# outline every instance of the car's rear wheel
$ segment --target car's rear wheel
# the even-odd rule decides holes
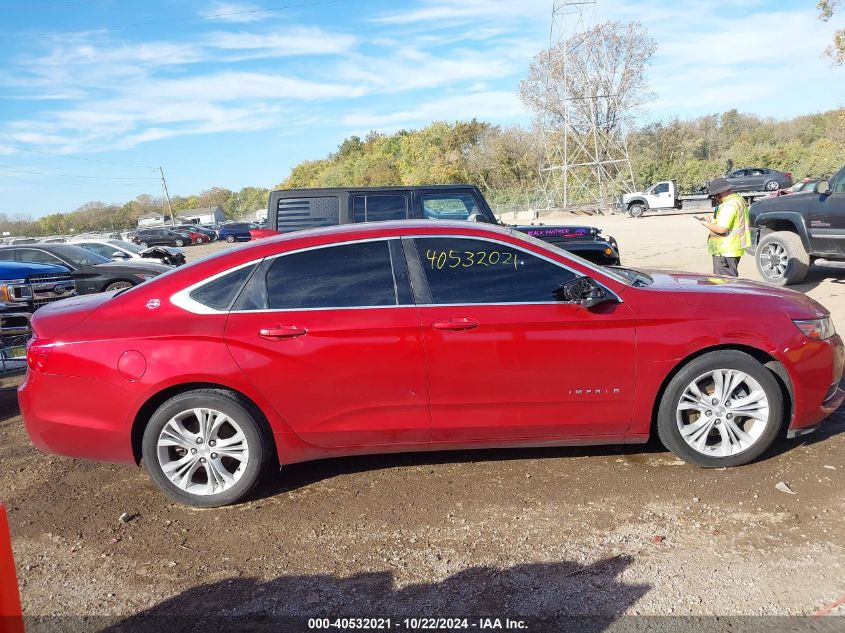
[[[775,231],[764,234],[756,251],[755,260],[758,271],[766,282],[781,286],[799,283],[805,279],[810,267],[810,258],[798,235],[789,231]]]
[[[234,235],[230,235],[232,234],[226,236],[226,242],[231,243],[235,242],[235,238]]]
[[[106,292],[121,290],[132,287],[134,284],[128,281],[124,280],[120,280],[109,283],[104,289],[105,293]]]
[[[771,180],[766,182],[764,186],[765,190],[770,191],[776,191],[780,189],[780,185],[778,181],[774,180]]]
[[[703,355],[681,368],[668,384],[660,403],[657,422],[658,434],[663,445],[685,461],[704,467],[722,467],[742,465],[754,460],[769,448],[776,438],[784,420],[783,399],[778,382],[770,371],[755,359],[742,352],[731,350],[720,350]]]
[[[202,389],[183,393],[173,397],[160,406],[152,416],[145,430],[142,443],[142,452],[144,465],[156,485],[171,498],[181,503],[196,507],[217,507],[238,502],[248,495],[261,478],[272,455],[271,440],[252,408],[229,391]]]

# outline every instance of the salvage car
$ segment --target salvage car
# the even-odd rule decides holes
[[[178,248],[165,246],[156,246],[145,248],[134,243],[116,239],[82,239],[73,241],[72,244],[92,251],[106,258],[116,261],[134,260],[151,261],[167,265],[182,265],[186,263],[185,252]]]
[[[152,479],[169,497],[191,506],[214,507],[243,500],[266,473],[286,464],[342,455],[476,448],[641,443],[655,435],[680,458],[703,467],[738,466],[760,457],[782,434],[795,437],[812,431],[845,400],[840,384],[845,352],[826,308],[803,294],[746,280],[598,266],[546,242],[511,229],[470,222],[401,221],[306,230],[261,240],[193,263],[121,293],[74,298],[41,309],[33,317],[26,379],[19,389],[20,408],[29,435],[37,448],[61,455],[144,465]]]
[[[34,244],[30,245],[0,247],[0,260],[58,265],[63,266],[71,272],[78,295],[119,290],[134,286],[165,272],[170,271],[171,267],[156,263],[132,260],[117,262],[80,247],[69,244]]]

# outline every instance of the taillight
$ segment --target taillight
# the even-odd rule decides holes
[[[27,348],[27,365],[31,370],[41,372],[45,370],[47,360],[49,355],[52,350],[52,345],[42,342],[34,336],[29,342]]]
[[[786,172],[785,175],[788,178],[786,179],[792,180],[792,173],[790,172]]]

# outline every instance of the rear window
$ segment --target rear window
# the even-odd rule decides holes
[[[285,232],[327,226],[333,226],[339,224],[339,201],[337,196],[318,196],[306,198],[301,197],[293,198],[279,198],[276,204],[277,231]]]

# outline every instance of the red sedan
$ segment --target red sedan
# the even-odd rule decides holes
[[[824,307],[801,293],[748,281],[697,275],[601,268],[524,234],[483,224],[421,221],[352,225],[271,237],[174,270],[127,291],[71,298],[38,310],[31,321],[35,335],[28,351],[28,374],[19,392],[22,413],[32,441],[42,450],[70,456],[144,465],[155,482],[171,498],[193,506],[217,506],[242,500],[268,469],[306,460],[343,455],[461,448],[645,442],[654,433],[679,457],[704,467],[735,466],[757,459],[780,435],[796,436],[813,430],[842,403],[843,346]]]

